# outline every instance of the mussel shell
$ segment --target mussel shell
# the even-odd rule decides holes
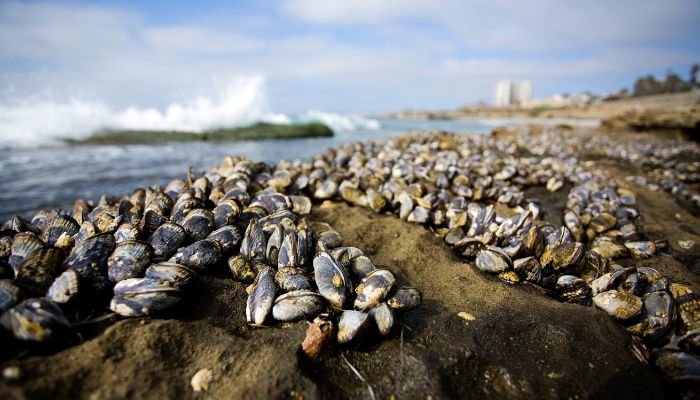
[[[318,287],[320,294],[334,307],[341,310],[345,304],[349,299],[352,288],[352,283],[346,268],[339,264],[326,252],[321,252],[313,260],[314,273],[315,281]]]
[[[336,248],[342,246],[342,238],[338,232],[334,230],[331,230],[324,232],[317,235],[317,240],[325,244],[326,248],[331,249]]]
[[[352,277],[355,282],[357,282],[361,280],[371,273],[376,270],[376,268],[372,261],[366,256],[360,255],[351,260],[349,269]]]
[[[73,237],[80,229],[80,225],[71,216],[65,215],[59,215],[47,221],[41,234],[41,239],[49,246],[55,246],[63,249],[67,249],[73,246]]]
[[[417,308],[422,303],[422,294],[418,289],[410,287],[401,287],[387,299],[386,303],[392,308],[398,310],[411,310]]]
[[[58,304],[66,304],[71,302],[77,298],[80,292],[80,277],[76,271],[72,269],[68,269],[56,278],[49,288],[46,294],[46,298]]]
[[[44,242],[32,233],[23,232],[17,234],[14,236],[11,248],[11,254],[8,260],[10,265],[16,273],[20,265],[27,256],[37,250],[44,248],[45,246]]]
[[[537,284],[541,283],[542,276],[542,272],[541,267],[537,258],[530,256],[532,257],[527,257],[518,259],[513,262],[513,267],[516,273],[523,279],[529,282]]]
[[[173,255],[185,240],[186,236],[186,232],[181,226],[174,223],[166,222],[156,229],[151,236],[149,240],[149,243],[153,249],[153,255],[155,260],[161,260],[166,259]]]
[[[118,282],[114,287],[114,296],[110,303],[110,309],[115,312],[123,316],[132,317],[147,315],[166,309],[176,304],[181,300],[182,294],[181,290],[172,286],[165,282],[146,278],[132,278]]]
[[[206,238],[217,241],[221,245],[223,254],[227,254],[233,251],[240,242],[242,238],[241,232],[238,227],[232,226],[224,226],[214,231]]]
[[[264,266],[260,270],[253,283],[253,288],[251,293],[248,298],[246,305],[246,318],[249,324],[256,326],[263,326],[272,309],[277,292],[277,288],[274,281],[274,270],[268,266]]]
[[[227,199],[220,201],[213,211],[214,215],[214,228],[220,228],[227,225],[233,225],[241,212],[240,207],[236,201],[232,199]]]
[[[249,260],[263,260],[265,256],[266,245],[265,238],[261,223],[257,219],[253,219],[249,223],[241,243],[240,252],[244,256]]]
[[[79,230],[74,239],[74,246],[78,246],[84,242],[88,238],[94,236],[98,233],[98,229],[94,223],[90,221],[84,221],[81,225]]]
[[[18,269],[15,282],[26,290],[32,295],[37,296],[43,296],[54,280],[59,274],[62,261],[64,256],[62,250],[55,248],[44,248],[35,251],[26,257]]]
[[[146,278],[167,283],[172,286],[177,288],[184,289],[193,281],[195,274],[192,270],[179,264],[167,262],[162,262],[150,265],[146,270],[144,276]]]
[[[162,225],[167,222],[167,218],[163,216],[160,212],[150,209],[146,209],[141,219],[139,226],[140,230],[145,237],[149,237]]]
[[[256,273],[251,264],[249,260],[242,255],[238,255],[232,256],[228,259],[228,266],[231,271],[233,279],[240,282],[249,283],[253,281],[256,277]]]
[[[63,334],[68,332],[72,327],[59,306],[49,300],[42,298],[31,298],[20,303],[6,311],[0,318],[0,323],[17,339],[26,341],[43,342],[59,337]]]
[[[302,269],[291,267],[283,267],[278,269],[275,275],[275,281],[277,284],[283,291],[288,292],[302,290],[310,290],[312,286],[310,279],[305,275],[305,271]]]
[[[291,267],[300,267],[299,257],[299,253],[297,233],[296,231],[289,231],[284,234],[284,238],[279,249],[279,252],[277,256],[277,264],[278,268]]]
[[[512,269],[512,261],[503,251],[496,247],[488,246],[488,247],[480,251],[475,261],[475,264],[478,269],[484,272],[497,273]]]
[[[606,236],[597,236],[591,244],[591,250],[594,251],[604,257],[610,259],[614,259],[623,257],[627,256],[629,252],[623,243],[616,239]]]
[[[272,315],[275,320],[285,322],[296,321],[302,319],[310,319],[321,313],[325,304],[323,297],[317,293],[307,290],[298,290],[286,293],[278,297],[274,302],[272,310]]]
[[[151,263],[153,256],[153,250],[150,245],[144,242],[133,240],[118,243],[116,248],[107,260],[108,268],[108,277],[113,282],[117,282],[123,280],[142,276],[147,266]]]
[[[209,239],[205,239],[196,242],[188,246],[181,248],[173,255],[169,261],[180,264],[192,269],[196,272],[204,270],[208,267],[217,263],[223,256],[222,248],[218,241]]]
[[[137,226],[130,223],[122,223],[117,229],[114,234],[116,243],[119,243],[132,240],[139,240],[140,232]]]
[[[393,309],[386,303],[381,303],[373,307],[369,312],[370,316],[374,321],[378,331],[382,336],[387,336],[391,331],[395,322],[394,313]]]
[[[211,210],[201,209],[194,209],[187,214],[180,224],[183,228],[191,241],[197,241],[206,238],[212,231],[214,227],[214,215]]]
[[[84,279],[99,290],[107,286],[107,259],[113,251],[115,247],[115,240],[113,235],[109,233],[102,233],[86,239],[81,245],[73,249],[73,252],[68,256],[63,265],[65,269],[72,268]]]
[[[547,249],[540,258],[540,263],[546,275],[556,273],[575,272],[585,255],[585,246],[579,242],[568,242],[563,244],[554,246]]]
[[[308,197],[304,196],[299,196],[293,195],[289,196],[292,204],[292,211],[298,214],[302,215],[306,215],[310,214],[312,205],[311,201]]]
[[[609,290],[593,297],[593,302],[597,308],[601,309],[614,318],[620,320],[628,320],[637,316],[642,312],[643,302],[637,297],[627,292],[615,290]]]
[[[377,269],[368,274],[355,289],[357,296],[354,303],[355,309],[366,311],[373,307],[383,300],[392,288],[395,281],[395,277],[390,271],[383,269]]]
[[[591,304],[591,292],[589,287],[585,280],[572,275],[562,275],[556,280],[555,289],[560,300],[569,303],[576,303],[588,306]]]
[[[692,354],[680,351],[669,349],[662,349],[652,352],[651,361],[655,368],[661,371],[668,378],[675,382],[685,382],[697,384],[700,379],[700,358]]]
[[[2,279],[0,282],[0,314],[13,306],[18,303],[21,298],[21,292],[20,288],[16,285],[9,279]]]
[[[345,310],[341,315],[338,324],[337,340],[339,344],[345,344],[354,341],[360,342],[369,328],[371,319],[369,318],[369,314],[365,312],[352,310]]]
[[[663,291],[659,291],[644,295],[643,300],[647,326],[644,332],[644,339],[651,343],[660,344],[666,337],[669,333],[675,321],[676,315],[676,308],[675,303],[670,293]]]

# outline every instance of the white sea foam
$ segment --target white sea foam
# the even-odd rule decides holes
[[[265,88],[265,78],[256,76],[234,79],[224,86],[220,93],[209,96],[197,96],[190,100],[171,104],[163,109],[130,107],[122,110],[116,110],[103,103],[75,98],[65,102],[45,101],[33,101],[10,105],[0,105],[0,146],[32,146],[52,143],[63,138],[83,138],[101,129],[166,130],[200,132],[213,129],[243,126],[260,121],[278,123],[323,122],[336,131],[354,131],[358,129],[379,129],[378,121],[356,116],[349,116],[313,111],[292,117],[271,112]]]

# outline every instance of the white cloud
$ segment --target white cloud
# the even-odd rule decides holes
[[[53,102],[77,99],[96,101],[118,110],[132,106],[144,109],[156,107],[164,114],[169,103],[187,104],[192,99],[213,93],[240,75],[260,75],[268,78],[272,109],[283,112],[302,112],[312,108],[334,111],[385,111],[407,107],[454,107],[466,102],[490,98],[492,81],[505,77],[533,79],[536,93],[543,95],[552,90],[567,91],[616,79],[615,87],[630,83],[637,74],[683,67],[700,59],[695,37],[700,35],[696,22],[700,7],[697,0],[586,2],[543,0],[513,3],[500,0],[375,1],[287,0],[269,15],[222,15],[203,20],[196,15],[182,22],[148,20],[135,8],[127,9],[70,3],[0,2],[0,104],[39,100]]]

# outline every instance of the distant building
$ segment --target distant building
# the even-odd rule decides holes
[[[532,94],[532,86],[530,81],[514,82],[507,80],[501,80],[496,83],[494,93],[494,105],[500,107],[505,107],[515,105],[523,105],[530,101]]]
[[[496,83],[494,94],[494,105],[501,107],[509,106],[511,103],[511,92],[512,94],[511,85],[512,85],[510,80],[501,80]]]

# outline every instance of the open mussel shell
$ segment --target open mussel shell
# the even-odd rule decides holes
[[[242,238],[239,228],[230,225],[228,226],[224,226],[212,232],[207,238],[208,239],[217,241],[221,245],[223,254],[228,254],[232,252],[240,242]]]
[[[53,246],[65,249],[69,249],[73,244],[73,236],[78,233],[80,226],[72,217],[65,215],[60,215],[48,220],[41,235],[41,239],[49,246]]]
[[[71,326],[60,307],[49,300],[42,298],[31,298],[20,303],[6,311],[0,318],[0,322],[16,339],[35,342],[44,342],[61,336],[71,330]]]
[[[210,210],[198,208],[189,212],[180,224],[184,229],[191,241],[197,241],[206,238],[212,231],[214,227],[214,214]]]
[[[371,325],[371,320],[368,313],[361,311],[349,310],[345,310],[341,315],[338,322],[338,327],[337,340],[339,344],[345,344],[352,341],[360,343]]]
[[[386,303],[381,303],[370,309],[369,314],[373,321],[374,321],[378,331],[382,336],[387,336],[391,331],[395,322],[394,313],[393,309]]]
[[[325,301],[323,297],[317,293],[307,290],[299,290],[286,293],[278,297],[274,302],[272,310],[272,315],[275,320],[285,322],[296,321],[302,319],[309,319],[314,317],[322,312],[325,305]]]
[[[190,269],[179,264],[168,262],[161,262],[159,263],[150,265],[146,270],[144,277],[150,279],[167,283],[172,286],[177,288],[184,289],[191,283],[195,276],[195,273]]]
[[[173,255],[169,261],[180,264],[192,269],[196,272],[201,271],[215,264],[221,259],[223,254],[221,246],[217,240],[205,239],[196,242],[188,246],[181,248]]]
[[[107,260],[108,268],[108,277],[113,282],[117,282],[123,280],[142,276],[147,266],[150,264],[153,257],[153,248],[147,243],[134,240],[130,240],[118,244],[113,252]]]
[[[6,279],[2,279],[0,282],[0,314],[13,306],[19,302],[21,298],[21,291],[19,287],[12,282],[12,280]]]
[[[422,294],[418,289],[411,287],[401,287],[394,292],[386,301],[391,308],[398,310],[411,310],[416,308],[422,303]]]
[[[35,251],[26,257],[18,269],[15,282],[33,296],[42,296],[50,286],[54,280],[59,274],[64,255],[60,249],[56,248],[44,248]]]
[[[320,294],[334,307],[341,310],[349,298],[352,291],[352,283],[346,269],[335,261],[327,252],[321,252],[314,258],[313,263],[315,281],[318,287]]]
[[[80,246],[74,248],[72,253],[66,259],[63,265],[65,269],[72,268],[84,279],[98,290],[100,290],[108,286],[107,277],[107,259],[113,251],[115,247],[115,240],[113,235],[109,233],[102,233],[86,239]]]
[[[80,295],[80,276],[74,269],[67,269],[56,278],[49,288],[46,294],[46,298],[58,304],[67,304],[73,302]]]
[[[45,243],[35,235],[32,233],[22,232],[24,233],[19,233],[14,236],[11,248],[11,254],[8,260],[8,262],[16,274],[19,267],[23,261],[27,256],[35,251],[45,247]]]
[[[114,296],[110,303],[110,309],[115,312],[123,316],[132,317],[147,315],[164,310],[176,304],[181,300],[182,292],[179,288],[172,286],[165,282],[146,278],[132,278],[118,282],[114,287]]]
[[[601,309],[614,318],[620,320],[628,320],[637,316],[642,312],[643,302],[637,297],[627,292],[615,290],[608,290],[593,297],[593,302],[597,308]]]
[[[252,291],[248,298],[246,305],[246,318],[248,323],[255,326],[264,326],[266,320],[272,309],[277,292],[277,288],[274,281],[274,270],[268,266],[264,266],[260,270],[253,283]]]
[[[500,249],[493,246],[487,246],[486,248],[481,250],[478,254],[475,263],[476,267],[483,272],[496,273],[500,273],[512,269],[512,260]]]
[[[383,269],[378,269],[369,273],[360,283],[355,290],[357,296],[354,303],[356,309],[365,311],[375,306],[384,299],[392,288],[395,282],[395,277],[390,271]]]

